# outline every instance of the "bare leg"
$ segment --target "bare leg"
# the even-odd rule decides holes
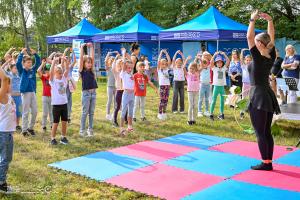
[[[53,123],[51,134],[51,139],[55,139],[56,135],[57,127],[58,127],[58,123]]]
[[[62,136],[66,137],[67,129],[67,121],[62,121]]]

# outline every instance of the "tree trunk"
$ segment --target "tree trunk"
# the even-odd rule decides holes
[[[28,35],[28,31],[27,29],[25,16],[24,5],[22,1],[23,0],[18,0],[19,5],[20,7],[21,17],[23,30],[23,34],[25,46],[27,48],[29,48]]]

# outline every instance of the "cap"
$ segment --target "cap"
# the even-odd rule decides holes
[[[223,57],[221,55],[217,55],[215,58],[214,62],[217,63],[215,62],[220,61],[224,62]]]

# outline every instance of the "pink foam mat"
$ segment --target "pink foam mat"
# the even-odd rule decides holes
[[[195,192],[199,191],[218,183],[224,180],[220,177],[194,172],[161,164],[156,164],[151,166],[145,167],[129,173],[106,180],[108,183],[119,186],[125,188],[137,191],[162,198],[173,200],[177,200]]]
[[[236,154],[243,156],[259,159],[261,159],[257,143],[253,142],[243,141],[236,140],[234,141],[218,145],[210,148],[210,150],[220,151],[222,152]],[[283,156],[296,150],[296,148],[295,148],[291,151],[287,151],[285,146],[275,146],[274,149],[274,153],[273,158],[274,160],[279,158]]]
[[[232,179],[260,185],[265,186],[282,189],[300,192],[300,168],[287,165],[285,165],[273,164],[274,170],[272,171],[268,171],[250,170],[242,173],[233,177]]]
[[[199,149],[192,147],[185,146],[160,142],[152,141],[144,141],[146,142],[141,142],[139,143],[110,150],[110,152],[141,158],[153,161],[160,162],[180,156],[191,152]]]

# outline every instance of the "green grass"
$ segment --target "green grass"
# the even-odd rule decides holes
[[[145,123],[139,122],[134,124],[135,132],[125,137],[118,136],[118,129],[112,128],[111,124],[105,120],[106,94],[106,88],[105,83],[101,82],[97,91],[97,99],[95,117],[95,137],[91,138],[79,138],[79,122],[81,110],[80,89],[73,96],[73,108],[72,123],[68,129],[70,145],[53,147],[49,145],[50,133],[41,131],[41,84],[38,80],[38,102],[39,112],[35,129],[38,132],[36,137],[24,138],[19,134],[15,134],[14,158],[10,166],[8,177],[8,181],[11,185],[20,190],[18,193],[10,195],[0,195],[0,199],[54,199],[52,200],[64,199],[156,199],[146,195],[116,187],[105,183],[101,183],[76,175],[54,169],[47,166],[50,163],[104,150],[148,140],[152,140],[185,132],[194,132],[233,138],[242,140],[255,141],[255,136],[246,134],[239,128],[234,120],[233,112],[227,108],[225,112],[226,120],[212,122],[205,118],[197,119],[197,125],[192,127],[186,125],[187,118],[187,114],[169,114],[169,120],[161,122],[156,119],[159,98],[154,93],[152,89],[149,88],[146,105],[146,116],[149,122]],[[279,124],[283,130],[281,134],[275,137],[276,144],[281,145],[295,145],[300,135],[299,123],[284,121],[280,121]],[[170,105],[172,94],[170,95],[168,110],[170,110]],[[187,100],[186,102],[186,111],[187,109]]]

